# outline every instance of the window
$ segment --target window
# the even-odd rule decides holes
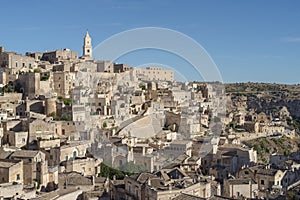
[[[91,52],[89,51],[91,50],[87,49],[87,53]]]
[[[262,180],[260,181],[261,185],[264,185],[264,180]]]
[[[131,191],[131,186],[129,182],[128,183],[128,190],[129,194]]]
[[[16,180],[20,180],[20,174],[17,174],[16,176]]]
[[[53,155],[50,155],[50,160],[53,160]]]

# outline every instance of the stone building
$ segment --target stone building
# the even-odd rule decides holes
[[[184,193],[207,199],[212,196],[211,191],[211,183],[205,180],[197,179],[193,179],[181,170],[177,168],[175,168],[168,170],[164,169],[154,174],[159,178],[152,178],[147,181],[146,192],[146,199],[152,200],[159,199],[165,200],[174,198],[182,193]]]
[[[100,174],[100,168],[101,160],[93,159],[95,158],[85,157],[80,157],[82,158],[77,157],[77,158],[64,162],[65,170],[67,173],[70,172],[76,172],[80,173],[84,176],[93,176],[98,175],[99,172]]]
[[[176,141],[172,141],[169,146],[164,149],[165,154],[166,154],[171,157],[176,158],[182,154],[184,154],[188,152],[188,151],[191,152],[192,145],[192,141],[188,140],[174,140]]]
[[[275,186],[279,186],[279,188],[282,184],[282,180],[284,177],[285,171],[284,171],[273,169],[268,168],[266,169],[261,168],[256,171],[256,175],[255,175],[257,183],[258,183],[258,188],[261,190],[267,189],[271,189]]]
[[[126,194],[125,191],[125,187],[124,180],[111,180],[109,183],[109,188],[110,192],[109,190],[110,199],[113,200],[118,200],[125,199]]]
[[[147,67],[146,69],[136,68],[135,70],[137,71],[137,75],[141,80],[154,81],[169,81],[173,82],[174,80],[174,71],[172,70],[165,70],[160,67]]]
[[[38,64],[38,68],[46,71],[49,71],[53,69],[53,64],[52,64],[48,61],[39,61]]]
[[[252,166],[256,164],[257,162],[257,152],[252,148],[244,148],[237,145],[228,144],[224,144],[218,148],[217,157],[217,162],[224,166],[229,167],[230,171],[229,172],[233,174],[235,174],[244,166]]]
[[[256,197],[258,193],[258,185],[254,180],[250,179],[227,179],[225,180],[224,181],[224,189],[223,196],[231,198],[240,198],[242,197],[251,199]]]
[[[36,64],[35,59],[31,57],[22,55],[14,52],[9,52],[4,50],[4,47],[0,47],[0,67],[3,68],[7,68],[9,69],[8,74],[15,74],[20,71],[28,72],[29,70],[35,68]]]
[[[128,197],[128,199],[134,199],[141,200],[146,199],[146,187],[148,179],[155,177],[157,177],[156,176],[150,173],[140,173],[140,174],[129,176],[124,179],[126,193]]]
[[[16,82],[16,87],[19,88],[20,92],[24,92],[23,93],[24,98],[25,96],[29,98],[29,99],[33,99],[38,96],[40,95],[40,73],[25,73],[25,74],[20,76],[18,80]]]
[[[47,121],[39,119],[35,119],[37,120],[31,120],[31,122],[29,124],[29,138],[28,142],[32,142],[32,141],[40,139],[49,139],[55,136],[54,132],[55,128],[55,123],[51,122],[52,121]]]
[[[75,78],[75,76],[74,74],[69,72],[58,71],[53,73],[54,93],[55,92],[57,96],[61,96],[67,98],[69,98],[71,94],[71,91],[73,87],[73,82]]]
[[[111,199],[120,199],[123,193],[124,199],[135,199],[140,200],[145,199],[154,200],[158,199],[165,200],[172,199],[178,196],[183,193],[206,199],[212,196],[211,193],[211,183],[204,180],[193,180],[182,171],[177,168],[167,170],[161,170],[154,174],[148,173],[144,173],[136,174],[131,176],[125,177],[124,182],[124,186],[116,188],[115,184],[112,191],[111,189]],[[119,189],[124,187],[124,190]]]
[[[45,159],[45,153],[41,152],[42,151],[24,150],[18,150],[14,152],[13,152],[10,158],[14,160],[22,160],[23,162],[23,173],[24,185],[25,185],[46,186],[48,182],[48,165],[46,160]]]
[[[21,160],[2,159],[0,159],[0,160],[0,183],[5,183],[16,182],[23,183],[23,161]]]
[[[178,157],[171,163],[165,166],[164,165],[164,169],[171,169],[175,167],[179,168],[180,169],[186,173],[190,174],[194,174],[198,172],[200,168],[201,164],[201,157],[197,156],[190,156],[186,154],[183,154]]]
[[[64,72],[70,72],[73,67],[73,63],[70,61],[63,61],[57,64],[54,64],[52,70],[53,68],[53,72],[61,71]]]
[[[21,131],[19,132],[9,131],[8,136],[9,134],[9,145],[12,146],[19,148],[20,148],[26,145],[28,140],[28,134],[27,130],[26,132]]]
[[[10,70],[11,71],[9,68],[0,68],[0,86],[3,87],[9,83],[11,86],[16,79],[17,81],[18,75],[19,74],[11,74]]]
[[[130,67],[124,64],[120,64],[114,63],[113,68],[113,72],[116,73],[121,73],[127,71],[128,71],[133,68],[131,67]]]
[[[61,138],[67,138],[70,140],[79,140],[80,138],[80,136],[79,131],[84,129],[84,122],[78,121],[70,122],[72,121],[55,121],[55,134],[59,136]]]
[[[239,171],[238,176],[239,178],[248,179],[246,178],[251,178],[257,182],[259,191],[260,190],[264,190],[268,189],[270,190],[274,188],[274,187],[278,187],[281,188],[286,171],[279,170],[277,169],[273,169],[268,166],[261,166],[257,165],[259,166],[248,167],[250,168],[245,168]]]
[[[78,157],[85,157],[87,150],[91,145],[90,146],[90,142],[86,141],[76,141],[59,147],[53,148],[50,149],[49,159],[49,166],[56,166],[60,164],[60,163],[64,161],[73,160]]]
[[[78,58],[78,53],[69,49],[66,48],[61,50],[56,50],[49,52],[45,52],[42,57],[41,60],[45,61],[49,61],[51,63],[57,63],[58,61],[67,60],[77,60]]]
[[[101,72],[112,73],[114,72],[114,63],[110,61],[98,60],[94,62],[97,64],[97,72]]]
[[[110,95],[106,94],[98,94],[96,98],[94,99],[93,99],[95,103],[95,109],[97,110],[95,110],[97,114],[102,115],[111,115],[111,110],[110,106],[111,102],[110,99],[111,101]]]
[[[35,59],[35,61],[40,61],[43,55],[43,53],[39,52],[26,52],[25,55],[31,57]]]

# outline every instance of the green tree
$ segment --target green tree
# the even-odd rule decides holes
[[[112,180],[115,175],[116,179],[124,179],[126,175],[133,175],[130,173],[121,171],[108,166],[109,165],[107,165],[103,163],[101,163],[100,167],[100,171],[102,171],[98,174],[103,177],[108,177]]]
[[[121,171],[132,173],[135,173],[146,172],[147,170],[146,166],[140,164],[136,164],[133,162],[129,162],[125,164],[120,167]]]
[[[35,70],[34,68],[34,73],[40,73],[41,71],[41,69],[40,68],[36,68]]]

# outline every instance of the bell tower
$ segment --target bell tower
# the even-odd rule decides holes
[[[89,35],[88,31],[87,31],[84,38],[83,53],[83,57],[88,58],[92,58],[92,41],[90,36]]]

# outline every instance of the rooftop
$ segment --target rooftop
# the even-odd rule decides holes
[[[36,156],[39,152],[40,151],[30,150],[18,150],[14,152],[13,152],[11,156],[11,157],[26,158],[32,158]]]
[[[171,142],[170,145],[185,145],[191,143],[191,141],[189,140],[175,140]]]
[[[205,198],[198,197],[193,195],[182,193],[181,194],[172,199],[173,200],[205,200]]]
[[[153,178],[156,177],[156,176],[150,173],[141,173],[139,174],[138,174],[130,176],[130,178],[131,178],[137,181],[142,184],[146,182],[149,178]]]
[[[12,153],[11,151],[5,151],[1,149],[0,150],[0,159],[5,159],[9,157]]]
[[[250,181],[253,185],[254,184],[256,183],[251,179],[245,179],[241,178],[243,179],[229,179],[228,182],[229,184],[234,185],[242,185],[249,184]]]
[[[19,160],[15,160],[7,159],[0,159],[0,168],[9,168],[18,163],[22,161]]]
[[[74,147],[82,145],[90,145],[90,142],[88,141],[75,141],[77,142],[72,142],[62,146],[59,148],[63,149],[71,147]]]

